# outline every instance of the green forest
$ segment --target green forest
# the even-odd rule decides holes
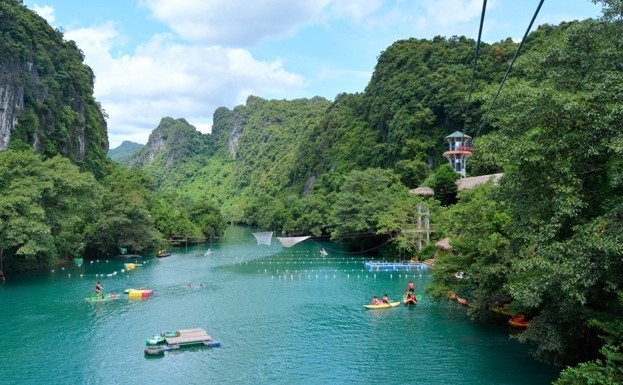
[[[24,105],[7,149],[0,153],[0,271],[15,272],[43,267],[79,256],[87,258],[118,254],[121,247],[138,254],[181,242],[202,242],[220,237],[229,222],[292,235],[310,235],[342,243],[351,250],[376,252],[383,259],[435,258],[429,295],[444,301],[450,292],[469,300],[468,314],[476,322],[491,318],[493,306],[508,306],[512,314],[525,314],[531,326],[513,338],[533,346],[534,357],[564,368],[556,384],[623,384],[623,170],[623,0],[602,0],[602,18],[539,26],[521,45],[509,39],[494,43],[481,43],[475,57],[476,40],[460,36],[399,40],[380,54],[371,79],[363,93],[337,95],[333,101],[325,99],[267,100],[251,95],[245,105],[215,110],[211,134],[202,134],[182,118],[163,117],[145,145],[117,162],[103,156],[108,149],[105,114],[92,96],[93,78],[78,47],[16,0],[0,0],[0,63],[19,72],[13,78],[0,71],[0,81],[24,87]],[[444,137],[458,130],[474,138],[473,153],[467,164],[468,177],[503,172],[501,180],[458,191],[459,176],[441,155],[446,150]],[[430,211],[432,243],[420,250],[411,230],[418,219],[418,210]],[[83,152],[75,144],[75,132],[87,132],[88,144]],[[436,252],[433,241],[449,238],[452,250]],[[431,187],[436,193],[431,197],[413,195],[409,189]],[[32,73],[26,63],[33,63],[39,81],[34,85]],[[500,87],[512,61],[512,72]],[[36,138],[45,138],[43,146],[34,144]]]

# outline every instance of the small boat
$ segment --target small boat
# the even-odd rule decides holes
[[[165,331],[161,333],[161,336],[165,338],[169,338],[180,337],[181,333],[178,331]]]
[[[502,306],[494,306],[489,309],[494,313],[505,316],[510,316],[511,314],[510,309],[509,309],[507,304],[506,304]]]
[[[138,267],[142,266],[142,264],[132,263],[124,263],[124,266],[125,270],[132,270]]]
[[[158,258],[162,258],[167,257],[171,255],[171,253],[170,253],[165,250],[159,250],[157,256]]]
[[[153,345],[155,346],[147,346],[144,351],[145,355],[156,356],[160,356],[164,355],[165,348],[163,346],[157,345]]]
[[[370,309],[383,309],[387,308],[394,307],[398,306],[400,303],[399,301],[392,301],[394,302],[385,303],[373,304],[369,304],[363,305],[365,308]]]
[[[526,321],[524,315],[516,315],[508,320],[509,325],[514,328],[527,328],[529,325],[529,321]]]
[[[165,343],[165,337],[159,335],[155,335],[146,339],[146,345],[157,345]]]
[[[116,300],[122,298],[117,294],[109,294],[102,297],[98,297],[94,295],[93,295],[84,299],[88,302],[105,302],[113,300]]]
[[[468,304],[468,300],[464,298],[459,297],[457,296],[456,298],[457,302],[463,305],[467,306]]]

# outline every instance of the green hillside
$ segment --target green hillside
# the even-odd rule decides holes
[[[127,165],[127,160],[145,145],[128,141],[124,141],[116,148],[108,150],[108,157],[117,162],[121,164]]]

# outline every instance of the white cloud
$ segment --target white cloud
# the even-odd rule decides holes
[[[286,71],[279,59],[270,62],[257,60],[246,50],[225,48],[217,46],[205,47],[176,43],[171,35],[162,34],[153,36],[151,40],[137,47],[134,52],[117,57],[111,55],[120,36],[112,22],[98,26],[71,31],[65,37],[76,41],[85,54],[85,60],[97,75],[95,87],[95,96],[109,117],[108,124],[109,137],[112,149],[125,139],[145,144],[150,133],[158,124],[161,117],[185,118],[190,123],[196,122],[204,130],[209,129],[215,109],[221,106],[231,106],[244,103],[249,94],[285,98],[304,85],[304,79],[300,76]]]
[[[357,0],[337,0],[332,2],[331,7],[331,14],[332,18],[341,18],[341,17],[360,21],[380,10],[383,4],[383,0],[369,0],[365,1]]]
[[[478,0],[438,0],[434,1],[423,1],[426,13],[426,19],[432,24],[440,26],[449,26],[454,24],[467,22],[472,20],[480,15],[482,10],[482,1]]]
[[[240,47],[248,47],[265,38],[275,38],[289,35],[307,23],[311,23],[317,19],[331,0],[265,0],[261,1],[203,0],[143,0],[141,3],[150,10],[155,18],[165,23],[182,38],[188,40],[210,45],[228,45]]]

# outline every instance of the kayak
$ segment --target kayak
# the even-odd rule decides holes
[[[524,316],[522,315],[517,315],[508,320],[508,322],[511,327],[518,328],[527,328],[529,325],[529,321],[526,321]]]
[[[511,314],[510,309],[509,309],[507,304],[506,304],[502,306],[494,306],[490,308],[491,311],[497,314],[505,316],[510,316]]]
[[[399,305],[401,303],[398,301],[394,301],[396,302],[382,303],[374,305],[372,304],[362,305],[366,308],[369,309],[382,309],[386,308],[395,307]]]
[[[120,299],[121,297],[117,294],[108,294],[101,298],[98,298],[94,296],[84,298],[88,302],[103,302]]]

